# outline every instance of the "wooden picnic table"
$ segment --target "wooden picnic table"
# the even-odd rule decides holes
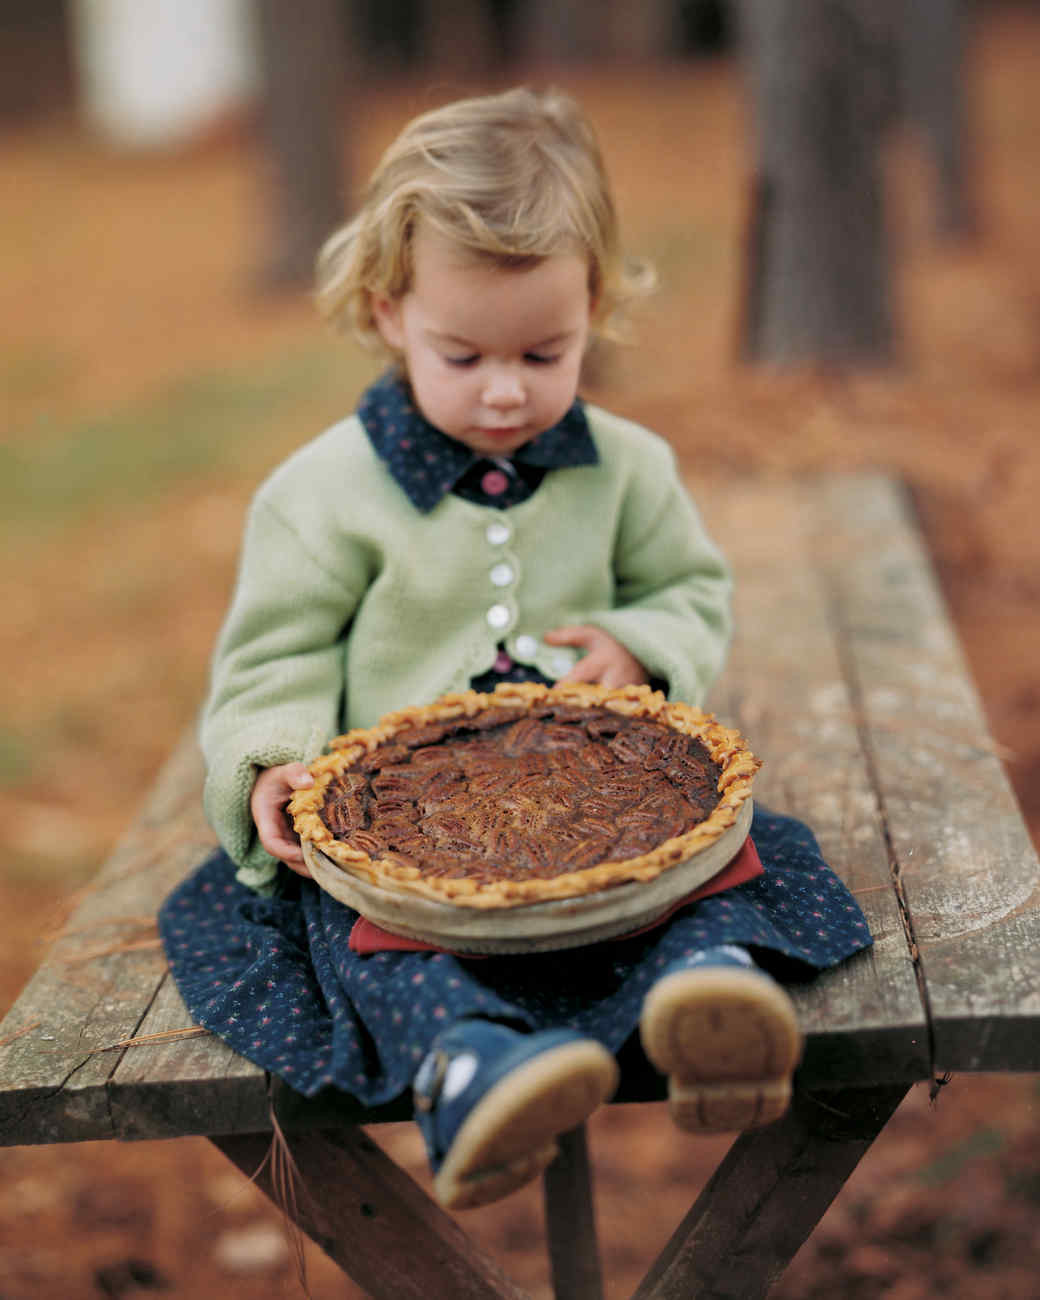
[[[793,992],[807,1043],[793,1107],[781,1121],[738,1138],[636,1293],[637,1298],[765,1296],[913,1083],[963,1071],[1036,1071],[1040,1066],[1040,917],[1037,858],[986,725],[902,485],[875,474],[735,481],[700,503],[737,572],[737,635],[727,670],[710,703],[721,720],[740,726],[766,764],[755,784],[758,801],[805,819],[865,910],[876,941],[872,949]],[[408,1097],[372,1112],[339,1095],[306,1103],[206,1033],[194,1033],[151,928],[158,902],[213,846],[200,806],[201,764],[188,738],[175,751],[142,811],[0,1029],[0,1142],[7,1145],[205,1135],[251,1175],[268,1152],[274,1107],[307,1190],[296,1213],[301,1227],[373,1297],[520,1297],[523,1293],[366,1134],[362,1125],[410,1116]],[[589,1300],[601,1294],[584,1131],[576,1129],[545,1176],[549,1256],[558,1299]],[[625,1055],[620,1102],[662,1098],[662,1084],[632,1052]],[[173,1031],[170,1039],[119,1047],[118,1043]]]

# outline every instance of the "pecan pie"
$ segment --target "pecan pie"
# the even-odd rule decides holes
[[[643,687],[611,689],[577,683],[551,687],[510,683],[487,695],[469,691],[386,716],[374,727],[340,736],[311,767],[315,785],[294,795],[290,808],[312,873],[320,884],[389,930],[420,936],[430,933],[430,918],[466,911],[484,921],[461,927],[489,937],[507,930],[521,938],[529,921],[539,916],[546,936],[581,922],[583,912],[595,927],[605,922],[603,906],[583,906],[583,900],[606,900],[619,923],[638,918],[648,905],[660,909],[715,874],[741,847],[750,819],[752,778],[760,765],[739,734],[718,724],[712,716]],[[669,877],[649,902],[637,889]],[[434,920],[436,938],[444,938],[444,925]]]

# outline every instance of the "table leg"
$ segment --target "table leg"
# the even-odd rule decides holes
[[[906,1094],[909,1084],[796,1095],[788,1114],[770,1126],[741,1134],[635,1293],[633,1300],[757,1300],[765,1296],[809,1235]]]
[[[586,1131],[585,1124],[558,1136],[559,1154],[543,1175],[546,1237],[552,1274],[555,1300],[602,1300],[603,1287],[595,1224]]]
[[[271,1134],[223,1136],[211,1139],[219,1149],[285,1211],[291,1220],[375,1300],[429,1300],[433,1297],[451,1296],[453,1300],[530,1300],[432,1199],[358,1126],[347,1125],[337,1129],[287,1134],[286,1142],[296,1170],[291,1198],[283,1195],[271,1160],[264,1162],[271,1144]]]

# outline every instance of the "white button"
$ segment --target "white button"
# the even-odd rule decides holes
[[[538,647],[537,640],[531,635],[523,634],[516,638],[515,645],[517,654],[522,657],[527,658],[531,658],[536,654]]]
[[[488,609],[486,616],[486,620],[491,627],[497,629],[502,629],[510,622],[510,612],[507,606],[503,604],[495,604]]]
[[[493,585],[500,587],[508,586],[514,579],[514,571],[510,564],[503,562],[493,566],[490,572],[490,579]]]
[[[511,535],[511,528],[506,524],[497,520],[488,525],[486,531],[486,537],[488,542],[492,545],[497,546],[502,545],[510,539]]]

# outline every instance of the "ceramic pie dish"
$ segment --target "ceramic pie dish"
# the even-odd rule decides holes
[[[751,785],[759,763],[741,736],[703,712],[644,687],[608,688],[573,682],[555,687],[508,683],[490,694],[464,692],[385,716],[376,726],[339,736],[311,766],[315,785],[294,795],[289,807],[312,875],[321,887],[387,931],[461,952],[514,952],[574,946],[624,934],[650,924],[724,868],[743,846],[751,819]]]

